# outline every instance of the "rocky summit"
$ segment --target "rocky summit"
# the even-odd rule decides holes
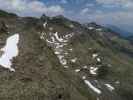
[[[132,41],[122,37],[119,33],[115,32],[108,28],[98,25],[94,22],[85,24],[81,24],[77,22],[68,19],[61,15],[53,17],[49,17],[44,14],[40,18],[28,17],[20,17],[15,14],[4,12],[6,11],[0,11],[0,100],[133,100],[133,46]]]

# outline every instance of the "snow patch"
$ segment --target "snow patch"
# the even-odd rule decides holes
[[[102,28],[97,28],[96,31],[102,31]]]
[[[90,50],[92,50],[92,48],[87,48]]]
[[[67,42],[67,40],[65,40],[62,38],[58,36],[58,32],[57,31],[54,35],[59,42]]]
[[[68,52],[63,53],[66,55],[68,55]]]
[[[51,44],[55,42],[52,41],[49,41],[47,38],[46,41],[47,42]]]
[[[66,65],[67,63],[66,59],[63,59],[59,61],[63,64],[61,65]]]
[[[56,56],[60,59],[64,59],[62,58],[65,56],[61,55]]]
[[[64,67],[64,68],[68,68],[70,66],[67,66],[67,61],[64,56],[69,54],[68,53],[67,51],[63,51],[63,46],[64,48],[65,44],[66,46],[69,39],[70,38],[73,36],[73,33],[62,36],[64,37],[59,37],[58,32],[52,33],[50,31],[49,36],[50,34],[50,40],[46,39],[46,42],[50,44],[49,45],[54,49],[54,52],[57,56],[60,62]]]
[[[69,51],[72,51],[74,49],[70,48]]]
[[[61,48],[65,45],[62,44],[60,44],[55,47],[58,48],[56,49]]]
[[[94,27],[88,27],[89,31],[90,30],[94,29]]]
[[[109,84],[105,84],[106,87],[111,91],[113,91],[115,88]]]
[[[70,67],[65,65],[64,68],[68,68]]]
[[[85,69],[89,68],[87,66],[83,66],[84,70]]]
[[[91,84],[92,83],[87,80],[84,80],[85,84],[87,84],[89,88],[90,88],[95,92],[98,94],[101,94],[102,93],[101,90],[95,87]]]
[[[115,83],[118,84],[120,84],[120,81],[116,81]]]
[[[42,32],[40,38],[41,39],[43,39],[44,41],[45,37],[45,33]]]
[[[72,24],[69,25],[70,28],[74,28],[74,25]]]
[[[49,30],[52,31],[53,31],[53,27],[49,27]]]
[[[57,55],[59,55],[61,53],[57,51],[53,52]]]
[[[96,67],[90,67],[90,74],[94,75],[98,74],[97,73],[98,68]]]
[[[93,59],[99,56],[97,55],[99,54],[93,54],[92,57]]]
[[[46,29],[47,23],[46,21],[43,25],[44,29],[45,27]]]
[[[101,59],[99,58],[96,59],[98,60],[96,61],[101,62]]]
[[[0,65],[4,67],[5,68],[7,68],[11,71],[15,71],[15,69],[10,66],[12,66],[12,62],[10,62],[14,59],[13,58],[17,56],[19,51],[18,50],[18,45],[17,47],[19,40],[19,34],[15,34],[15,35],[8,37],[7,42],[6,40],[6,45],[4,46],[5,47],[0,50],[4,52],[4,54],[2,54],[1,58],[0,56]]]
[[[86,76],[82,76],[82,79],[85,80],[86,78]]]
[[[71,59],[71,62],[75,63],[77,60],[77,58],[73,58],[75,59]]]
[[[76,73],[80,72],[80,69],[75,69],[75,72],[78,72]]]
[[[55,38],[52,36],[51,38],[54,43],[56,43]]]
[[[65,60],[63,55],[59,55],[56,57],[58,57],[60,62],[62,65],[66,65],[67,63],[66,58]]]
[[[71,33],[64,36],[66,39],[72,38],[71,37],[75,34]]]

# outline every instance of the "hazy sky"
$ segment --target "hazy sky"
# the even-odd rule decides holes
[[[2,9],[10,12],[14,12],[21,16],[35,16],[37,17],[42,15],[42,13],[44,13],[50,16],[58,15],[61,14],[74,20],[77,20],[81,22],[88,22],[95,21],[99,23],[116,25],[131,32],[133,32],[133,0],[0,0],[0,9]]]

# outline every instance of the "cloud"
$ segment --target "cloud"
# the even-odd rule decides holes
[[[85,8],[81,10],[80,14],[83,15],[84,15],[89,12],[89,8]]]
[[[55,15],[62,14],[64,13],[64,9],[59,5],[55,5],[47,6],[42,2],[37,0],[0,0],[0,2],[2,2],[0,5],[0,9],[1,9],[11,12],[17,13],[18,15],[25,16],[39,16],[44,13],[45,13],[51,16]]]
[[[119,7],[130,9],[130,8],[133,9],[133,1],[131,0],[96,0],[97,3],[107,7],[116,7],[114,6]]]
[[[118,26],[129,31],[130,29],[130,32],[133,32],[133,29],[130,27],[133,27],[133,1],[131,0],[96,0],[97,2],[97,3],[92,5],[91,3],[92,6],[85,6],[85,7],[81,9],[79,14],[77,13],[73,15],[73,19],[76,20],[87,23],[87,22],[91,22],[94,21],[100,24],[109,24]]]
[[[96,0],[98,3],[103,4],[123,4],[130,1],[131,0]]]

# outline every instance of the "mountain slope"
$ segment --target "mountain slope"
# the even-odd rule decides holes
[[[50,17],[43,15],[40,19],[31,17],[21,17],[17,16],[15,17],[11,17],[7,19],[4,15],[0,16],[0,20],[1,24],[0,29],[3,29],[0,33],[0,47],[2,48],[6,43],[7,38],[17,33],[20,37],[18,45],[19,53],[12,61],[12,65],[11,67],[15,69],[15,72],[12,72],[8,69],[4,68],[4,66],[0,66],[0,88],[1,90],[0,95],[0,99],[5,100],[69,100],[133,100],[133,90],[132,83],[133,81],[132,76],[133,76],[132,72],[133,68],[132,66],[133,62],[132,58],[133,46],[129,41],[123,38],[117,33],[105,27],[100,26],[95,23],[90,23],[86,25],[81,24],[70,20],[62,16]],[[11,15],[7,13],[7,15]]]

